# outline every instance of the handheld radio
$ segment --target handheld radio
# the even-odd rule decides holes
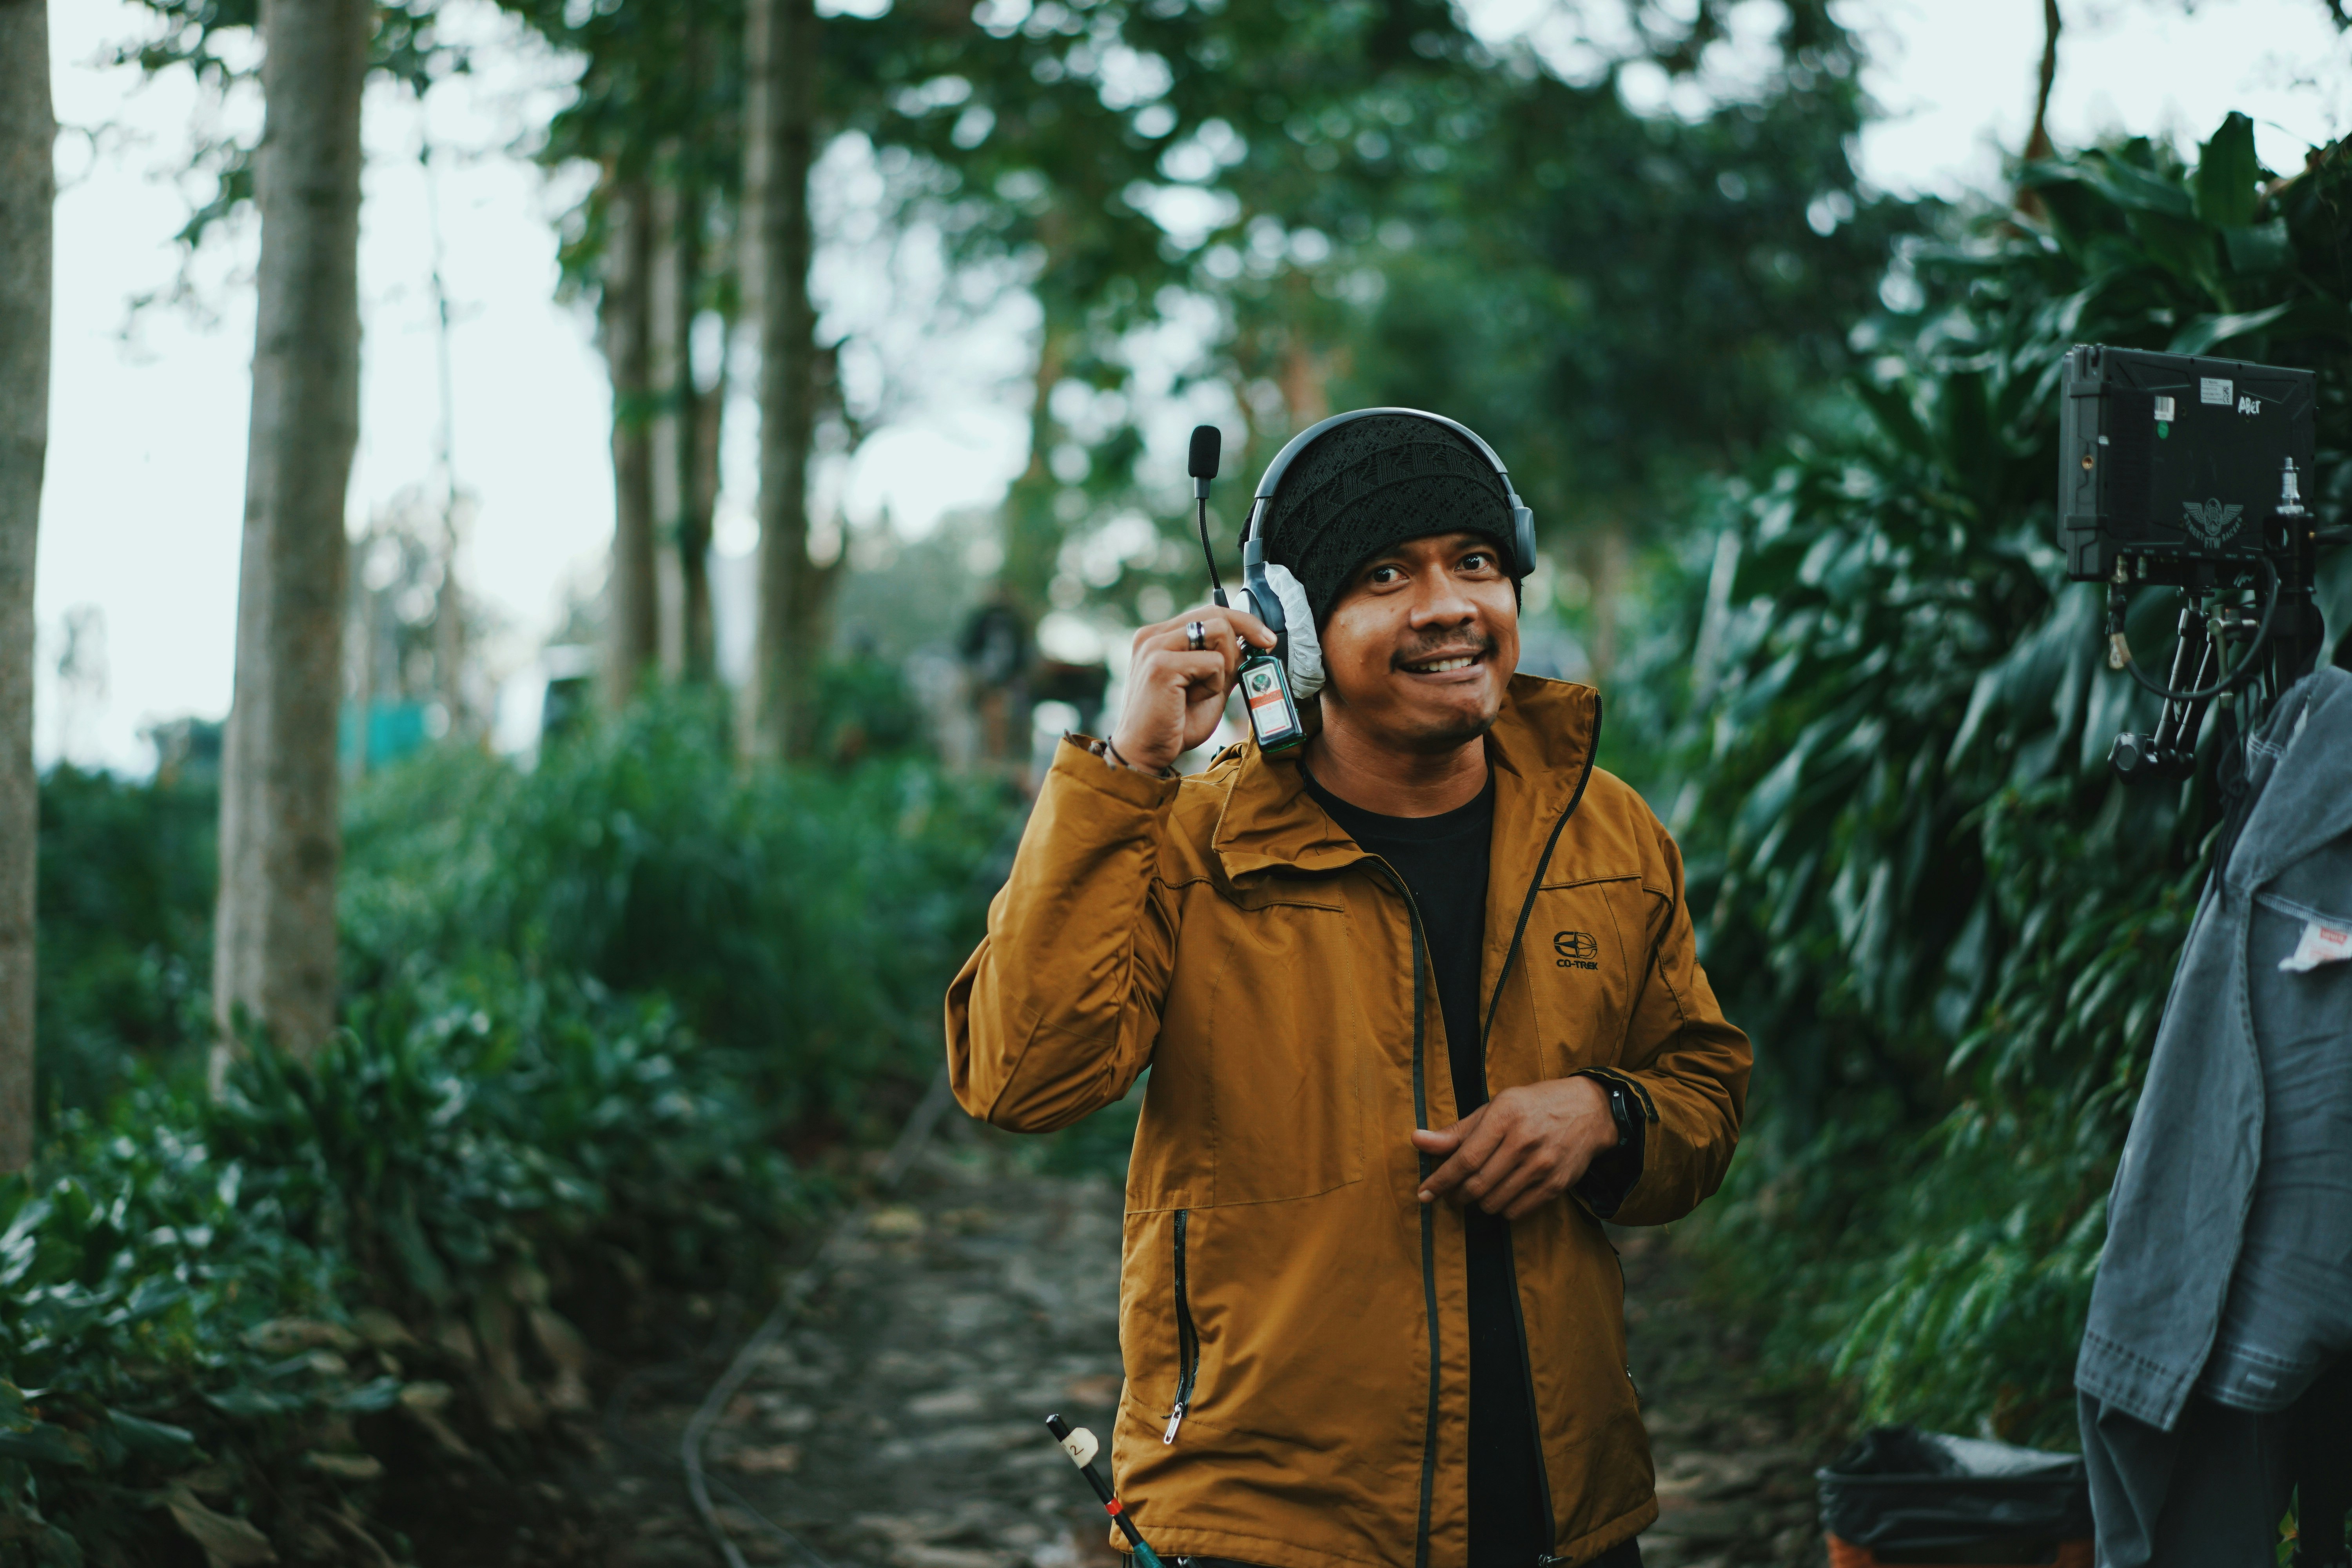
[[[1266,580],[1261,509],[1254,506],[1252,525],[1242,550],[1247,608],[1276,635],[1274,650],[1246,650],[1236,673],[1246,711],[1262,752],[1276,757],[1296,750],[1305,739],[1287,667],[1288,634],[1282,603]],[[1222,607],[1232,607],[1219,577],[1207,531],[1206,504],[1209,484],[1218,472],[1222,431],[1215,426],[1203,424],[1192,431],[1188,457],[1188,471],[1193,481],[1199,531],[1213,585],[1213,600]]]

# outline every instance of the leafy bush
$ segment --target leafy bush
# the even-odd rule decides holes
[[[136,1068],[184,1058],[210,1033],[208,1000],[217,794],[210,784],[162,778],[140,784],[59,764],[40,781],[37,906],[40,919],[37,1000],[40,1105],[46,1117],[60,1107],[96,1110],[126,1086]]]
[[[2099,589],[2064,583],[2051,515],[2060,360],[2074,342],[2207,352],[2318,369],[2321,464],[2336,510],[2352,483],[2352,256],[2345,246],[2352,159],[2339,145],[2294,180],[2263,188],[2246,119],[2231,115],[2193,165],[2137,140],[2028,171],[2048,219],[1991,218],[1970,238],[1909,256],[1925,309],[1866,323],[1857,336],[1880,353],[1873,376],[1853,386],[1850,436],[1794,447],[1759,481],[1724,495],[1712,551],[1679,569],[1633,707],[1675,737],[1666,788],[1707,919],[1709,972],[1759,1045],[1758,1126],[1709,1229],[1734,1275],[1769,1287],[1781,1353],[1858,1378],[1869,1414],[2060,1442],[2072,1431],[2071,1366],[2104,1226],[2104,1197],[2209,851],[2212,766],[2229,720],[2210,726],[2200,776],[2179,788],[2121,785],[2104,764],[2108,740],[2153,700],[2098,665]],[[2168,607],[2144,595],[2133,628],[2143,647],[2166,640]]]
[[[616,992],[660,992],[710,1040],[740,1053],[749,1076],[777,1119],[851,1118],[874,1111],[873,1080],[898,1079],[919,1089],[940,1059],[940,1002],[948,978],[979,938],[990,886],[974,875],[1005,829],[1010,807],[997,790],[950,778],[924,762],[887,756],[850,768],[738,772],[717,697],[669,692],[551,749],[529,773],[457,747],[428,753],[368,784],[348,811],[342,892],[346,987],[354,997],[399,983],[410,965],[444,963],[451,953],[495,953],[529,977],[585,976]]]
[[[422,754],[370,780],[347,801],[344,1030],[306,1066],[261,1048],[209,1100],[193,1071],[209,1004],[192,982],[166,994],[185,1032],[152,1040],[106,1020],[150,1016],[159,999],[59,987],[57,1015],[87,1037],[93,1080],[129,1083],[105,1110],[70,1110],[57,1121],[28,1178],[0,1192],[0,1564],[244,1560],[263,1536],[285,1561],[381,1561],[454,1529],[452,1498],[474,1484],[542,1466],[588,1398],[589,1347],[619,1348],[656,1331],[658,1292],[756,1287],[825,1186],[784,1152],[877,1121],[935,1070],[940,993],[979,928],[988,888],[972,871],[1005,830],[1006,803],[876,742],[846,771],[738,775],[714,700],[669,692],[550,750],[531,773],[460,748]],[[197,952],[212,894],[167,831],[200,808],[169,791],[53,774],[58,838],[43,873],[68,894],[43,909],[42,942],[55,954],[97,954],[126,992],[165,971],[121,953]]]
[[[572,1316],[599,1310],[606,1344],[617,1327],[604,1302],[643,1298],[642,1286],[751,1282],[813,1195],[767,1140],[772,1129],[740,1091],[741,1063],[690,1035],[666,1005],[502,977],[431,981],[364,1010],[307,1067],[264,1048],[236,1068],[218,1103],[152,1087],[125,1100],[109,1121],[72,1115],[30,1176],[0,1196],[0,1353],[13,1383],[0,1393],[0,1539],[31,1547],[30,1560],[154,1561],[174,1532],[258,1530],[295,1560],[349,1561],[354,1531],[387,1536],[417,1521],[379,1506],[386,1465],[413,1485],[420,1469],[529,1467],[554,1419],[586,1409],[587,1342]]]

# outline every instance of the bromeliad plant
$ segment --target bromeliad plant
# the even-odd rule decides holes
[[[1876,363],[1853,388],[1849,431],[1792,450],[1758,482],[1726,496],[1712,554],[1686,568],[1636,705],[1681,735],[1666,791],[1708,917],[1708,968],[1759,1044],[1759,1122],[1715,1234],[1772,1260],[1738,1272],[1801,1285],[1775,1306],[1781,1346],[1858,1381],[1870,1413],[2055,1441],[2071,1430],[2070,1365],[2104,1226],[2103,1198],[2208,854],[2209,784],[2124,787],[2104,764],[2107,742],[2144,700],[2100,666],[2095,590],[2065,584],[2053,544],[2057,383],[2064,350],[2080,342],[2221,354],[2318,369],[2323,510],[2339,510],[2352,479],[2352,150],[2326,148],[2294,178],[2277,182],[2255,164],[2250,121],[2231,115],[2192,165],[2142,140],[2030,168],[2023,184],[2042,215],[2003,214],[1969,238],[1905,256],[1889,291],[1916,289],[1922,307],[1863,327]],[[2161,644],[2169,608],[2146,595],[2144,643]],[[2339,563],[2333,624],[2350,607]]]

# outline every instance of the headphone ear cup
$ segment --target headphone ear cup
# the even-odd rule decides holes
[[[1306,591],[1287,567],[1271,563],[1264,568],[1266,584],[1282,606],[1286,624],[1284,660],[1296,700],[1305,702],[1318,693],[1327,682],[1318,637]]]
[[[1523,505],[1514,504],[1516,572],[1522,577],[1532,574],[1536,565],[1536,543],[1532,510]]]

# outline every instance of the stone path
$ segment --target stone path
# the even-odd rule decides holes
[[[1041,1426],[1049,1410],[1107,1436],[1120,1381],[1115,1332],[1119,1196],[1108,1184],[1024,1174],[990,1142],[964,1140],[932,1150],[908,1184],[904,1201],[876,1211],[835,1248],[836,1266],[725,1412],[707,1450],[724,1522],[745,1561],[838,1568],[1112,1568],[1126,1561],[1106,1545],[1103,1514]],[[1797,1402],[1754,1389],[1743,1371],[1745,1350],[1683,1297],[1671,1246],[1656,1236],[1624,1232],[1634,1371],[1649,1404],[1664,1513],[1643,1544],[1653,1568],[1710,1568],[1826,1562],[1813,1518],[1811,1473],[1825,1435],[1805,1430]],[[604,1455],[583,1482],[591,1548],[578,1559],[605,1568],[705,1568],[722,1560],[691,1512],[674,1459],[677,1438],[715,1371],[702,1365],[647,1387],[608,1428]]]
[[[1656,1466],[1662,1516],[1641,1539],[1647,1568],[1739,1568],[1773,1563],[1820,1568],[1829,1559],[1818,1520],[1814,1471],[1843,1446],[1844,1435],[1815,1396],[1766,1387],[1754,1373],[1754,1349],[1734,1327],[1694,1300],[1686,1284],[1692,1268],[1675,1254],[1670,1237],[1654,1230],[1621,1230],[1612,1233],[1626,1265],[1629,1347]]]

